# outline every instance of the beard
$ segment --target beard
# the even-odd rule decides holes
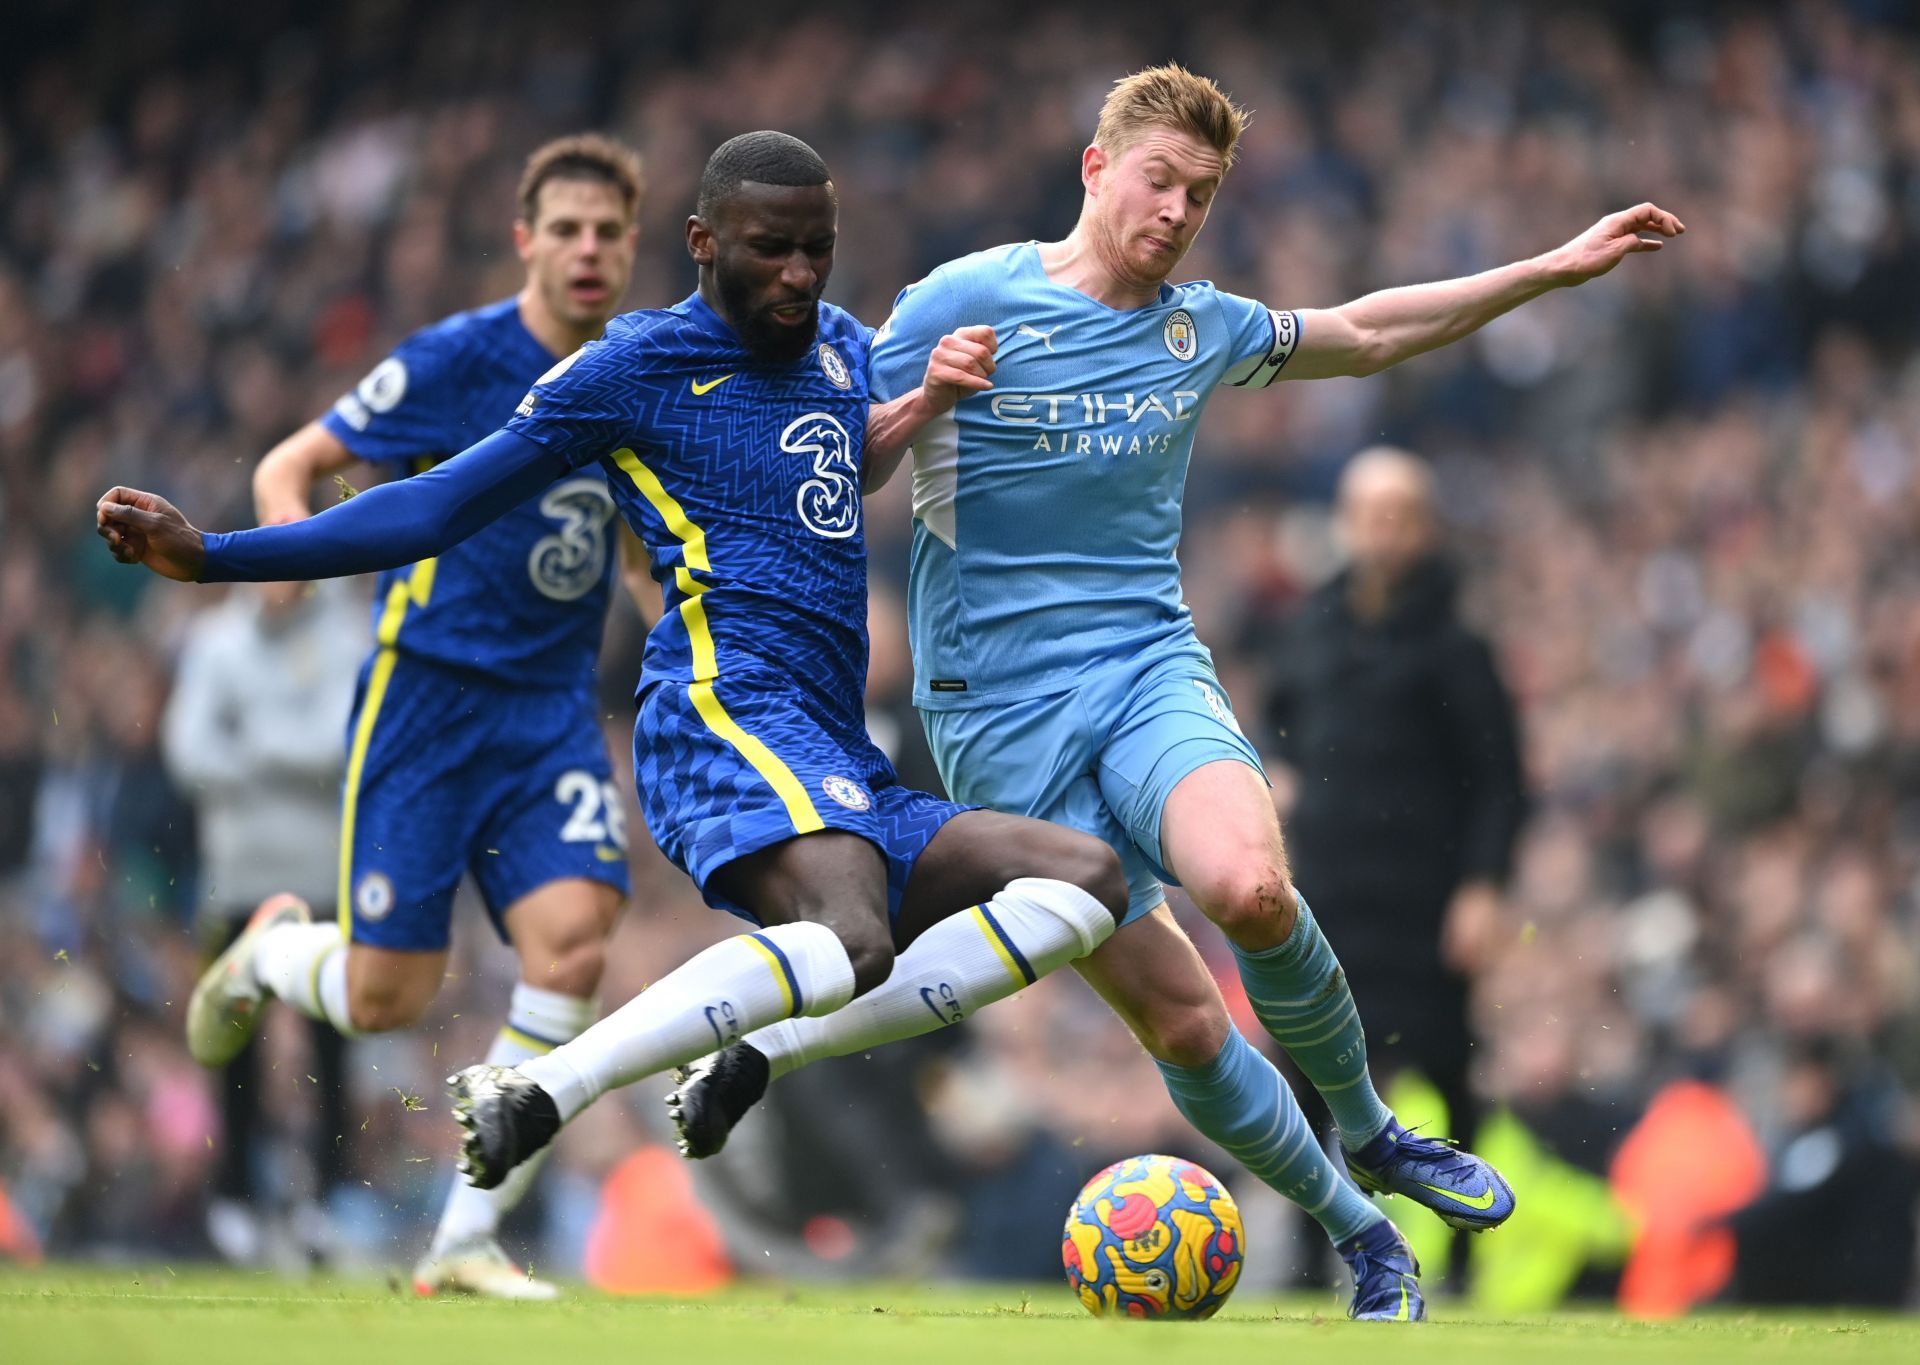
[[[727,320],[733,325],[746,349],[760,360],[787,364],[800,359],[813,347],[818,331],[818,306],[816,301],[805,326],[788,326],[775,322],[766,312],[757,308],[747,285],[716,271],[716,282]]]

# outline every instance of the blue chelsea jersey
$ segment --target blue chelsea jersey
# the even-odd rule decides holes
[[[374,606],[380,642],[408,655],[476,671],[515,685],[571,687],[588,686],[597,657],[617,551],[614,503],[602,475],[591,471],[564,479],[436,559],[382,574]],[[410,336],[321,420],[360,459],[416,473],[465,449],[508,422],[530,383],[557,360],[522,324],[514,298],[445,319]],[[403,615],[386,611],[396,582],[409,594]]]
[[[902,293],[873,347],[874,401],[885,401],[919,384],[927,356],[942,334],[965,324],[991,324],[1000,342],[992,391],[967,397],[921,432],[914,443],[912,556],[909,601],[917,705],[936,710],[1066,691],[1088,673],[1194,642],[1190,614],[1182,600],[1177,559],[1183,492],[1196,426],[1209,397],[1220,385],[1263,386],[1277,378],[1298,341],[1300,316],[1218,290],[1209,281],[1163,286],[1153,304],[1117,310],[1048,278],[1034,242],[987,250],[945,265]]]
[[[866,665],[866,558],[860,483],[868,400],[869,329],[837,307],[821,304],[815,344],[794,363],[756,361],[725,322],[696,294],[671,309],[630,312],[541,380],[507,429],[561,453],[575,469],[599,462],[626,518],[649,548],[667,608],[646,642],[641,688],[661,679],[697,683],[738,672],[769,668],[796,680],[823,710],[821,720],[860,735]]]

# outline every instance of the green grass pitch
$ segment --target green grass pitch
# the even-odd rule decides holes
[[[1063,1287],[757,1286],[701,1300],[622,1299],[579,1293],[559,1304],[510,1304],[442,1299],[419,1301],[365,1280],[284,1281],[266,1276],[155,1266],[113,1269],[56,1267],[0,1272],[0,1359],[11,1365],[370,1365],[390,1361],[414,1365],[616,1365],[884,1361],[892,1365],[1047,1365],[1250,1361],[1310,1365],[1406,1359],[1414,1365],[1615,1362],[1920,1361],[1920,1319],[1854,1314],[1711,1314],[1675,1323],[1638,1323],[1595,1310],[1509,1321],[1477,1319],[1441,1306],[1434,1321],[1416,1328],[1346,1323],[1325,1300],[1237,1298],[1216,1320],[1198,1325],[1094,1321],[1080,1310]]]

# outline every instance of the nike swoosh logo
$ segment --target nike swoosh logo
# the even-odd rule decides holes
[[[1483,1211],[1491,1207],[1496,1197],[1496,1191],[1490,1187],[1479,1196],[1469,1198],[1445,1189],[1421,1182],[1417,1182],[1424,1188],[1441,1195],[1465,1207]]]
[[[729,373],[711,381],[704,383],[697,380],[690,381],[692,393],[696,396],[702,396],[732,378],[735,374]]]
[[[964,1014],[959,1010],[956,1003],[944,1009],[942,1003],[936,996],[932,988],[922,987],[919,992],[923,1002],[927,1007],[943,1025],[958,1023],[964,1018]]]

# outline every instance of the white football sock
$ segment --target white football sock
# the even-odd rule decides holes
[[[847,1055],[956,1023],[986,1005],[1011,995],[1041,976],[1092,951],[1112,933],[1116,923],[1105,907],[1080,887],[1050,878],[1017,878],[989,902],[936,922],[899,955],[887,982],[828,1017],[787,1020],[753,1033],[745,1040],[767,1055],[774,1079],[824,1057]]]
[[[315,975],[321,1017],[345,1038],[357,1038],[365,1035],[352,1022],[347,976],[348,948],[343,944],[328,951],[319,963]]]
[[[568,1043],[517,1068],[551,1095],[564,1123],[602,1094],[731,1044],[746,1033],[797,1014],[828,1013],[845,1005],[855,989],[852,963],[838,936],[823,925],[805,922],[779,925],[728,939],[705,950]]]
[[[521,982],[513,990],[507,1023],[494,1040],[485,1060],[494,1065],[515,1065],[543,1055],[578,1036],[592,1023],[599,1009],[595,1000],[565,995]],[[495,1237],[504,1216],[522,1200],[552,1148],[551,1144],[515,1168],[498,1187],[481,1191],[456,1178],[428,1254],[434,1257],[461,1245]]]
[[[352,1027],[346,992],[346,944],[338,922],[280,924],[264,932],[259,939],[250,967],[262,988],[307,1017],[329,1023],[345,1037],[360,1036]]]

